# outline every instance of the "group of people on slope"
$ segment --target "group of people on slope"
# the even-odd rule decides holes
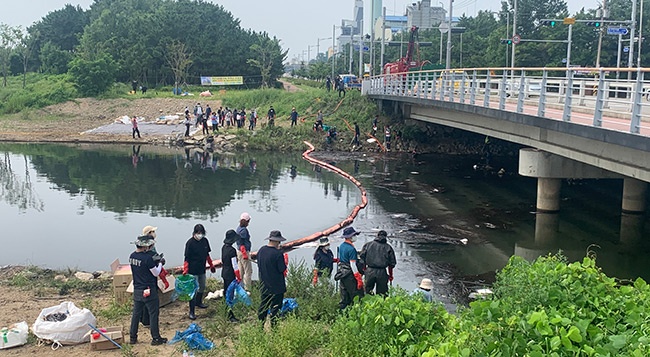
[[[251,109],[248,114],[245,108],[238,109],[236,108],[232,109],[228,107],[220,107],[216,110],[213,110],[208,103],[205,109],[198,102],[191,113],[189,107],[185,107],[184,113],[185,115],[184,125],[186,126],[185,136],[190,136],[190,129],[192,125],[192,115],[194,118],[194,125],[197,129],[200,125],[203,134],[209,135],[211,129],[213,134],[219,131],[219,127],[223,127],[227,128],[232,127],[243,128],[248,124],[248,130],[254,130],[257,124],[258,116],[256,109]]]

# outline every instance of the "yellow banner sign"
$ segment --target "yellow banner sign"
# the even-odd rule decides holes
[[[215,86],[236,85],[243,85],[243,76],[219,76],[217,77],[201,77],[201,85],[206,86]]]

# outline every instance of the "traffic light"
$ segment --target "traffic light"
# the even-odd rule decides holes
[[[541,25],[546,26],[555,27],[557,23],[556,20],[542,20],[541,23]]]
[[[512,39],[500,39],[500,43],[503,44],[511,45],[512,43]]]
[[[601,22],[599,21],[591,21],[586,23],[588,27],[589,26],[593,26],[597,28],[599,28],[601,26]]]

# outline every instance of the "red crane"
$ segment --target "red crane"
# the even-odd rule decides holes
[[[410,30],[410,37],[408,45],[407,50],[406,56],[401,58],[394,62],[388,63],[384,65],[383,73],[386,74],[407,72],[411,68],[419,67],[421,64],[419,58],[413,59],[416,51],[416,42],[418,39],[418,27],[412,26]]]

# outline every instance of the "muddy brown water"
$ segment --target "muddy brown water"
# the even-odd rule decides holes
[[[360,194],[354,185],[332,173],[305,162],[298,153],[257,153],[215,154],[192,149],[135,146],[0,144],[0,214],[4,218],[0,230],[4,238],[0,255],[0,265],[32,264],[54,268],[74,268],[87,271],[106,270],[115,258],[125,262],[143,225],[159,226],[157,249],[164,253],[169,265],[182,265],[184,245],[196,222],[206,226],[214,257],[218,257],[225,231],[236,227],[239,215],[245,211],[252,215],[250,229],[255,250],[264,244],[269,232],[278,228],[288,239],[296,239],[328,227],[344,219],[360,200]],[[441,299],[450,303],[462,280],[471,288],[477,280],[487,280],[516,253],[532,260],[539,255],[561,250],[572,260],[581,259],[590,246],[596,251],[599,264],[607,274],[623,278],[648,277],[647,243],[641,237],[648,237],[647,216],[622,218],[620,212],[621,182],[610,180],[564,182],[562,194],[562,211],[557,216],[540,218],[534,214],[536,181],[516,175],[516,158],[493,158],[491,165],[506,170],[501,176],[494,170],[473,169],[480,160],[475,157],[376,155],[336,153],[316,153],[317,157],[339,166],[359,179],[368,191],[369,203],[352,225],[363,233],[356,245],[358,249],[381,229],[389,231],[389,242],[395,249],[398,261],[394,284],[411,291],[423,277],[432,278]],[[311,265],[315,244],[309,244],[290,253],[292,262]],[[556,223],[557,228],[546,232],[538,226],[542,220]],[[338,234],[331,237],[334,251],[341,242]]]

